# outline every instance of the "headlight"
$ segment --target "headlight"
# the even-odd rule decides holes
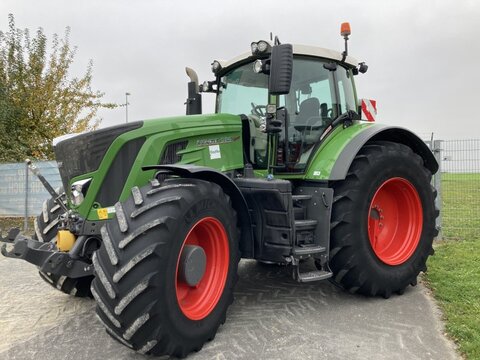
[[[83,202],[87,192],[89,186],[92,179],[88,178],[89,179],[85,179],[74,182],[71,187],[71,199],[72,203],[76,206],[80,205]]]
[[[256,60],[253,64],[253,69],[255,73],[259,73],[262,72],[263,68],[263,64],[261,60]]]
[[[252,55],[266,54],[267,53],[271,52],[271,46],[267,41],[261,40],[260,41],[251,43],[251,49]]]
[[[201,86],[201,92],[208,92],[212,89],[210,89],[210,85],[208,81],[204,81],[202,85]]]
[[[222,68],[222,67],[219,61],[215,60],[211,65],[212,65],[212,72],[216,75]]]
[[[262,53],[266,52],[269,48],[270,47],[268,43],[265,41],[260,41],[257,43],[258,47],[258,51]]]
[[[261,59],[257,60],[253,63],[253,71],[256,73],[270,74],[270,61],[268,60],[259,60]]]
[[[258,44],[256,42],[252,42],[251,45],[251,51],[254,56],[258,51]]]

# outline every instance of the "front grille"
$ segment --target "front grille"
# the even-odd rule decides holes
[[[109,147],[118,136],[124,133],[141,127],[144,123],[142,121],[116,126],[106,128],[79,135],[69,139],[62,141],[55,146],[54,150],[64,188],[68,189],[69,180],[77,176],[97,170]]]
[[[140,137],[125,143],[116,155],[104,179],[96,198],[96,201],[105,207],[112,205],[118,201],[127,179],[132,169],[134,162],[146,139],[145,137]]]
[[[164,151],[162,155],[159,163],[162,165],[174,164],[180,162],[182,157],[182,155],[177,153],[182,150],[184,150],[187,146],[189,141],[185,140],[168,144]]]

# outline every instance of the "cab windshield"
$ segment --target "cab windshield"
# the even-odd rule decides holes
[[[261,105],[265,106],[268,100],[268,75],[264,74],[258,74],[254,72],[252,63],[248,63],[233,70],[225,76],[221,78],[217,100],[217,113],[244,114],[250,114],[256,105]]]
[[[315,146],[322,140],[322,135],[330,123],[338,116],[349,110],[356,110],[356,101],[353,88],[352,75],[351,71],[339,65],[335,71],[328,70],[324,66],[328,61],[305,57],[295,57],[293,64],[293,76],[291,89],[289,94],[277,97],[277,106],[285,106],[289,115],[289,121],[280,134],[277,155],[277,165],[284,166],[286,172],[303,172]],[[253,165],[258,168],[266,168],[267,135],[265,131],[265,109],[268,102],[268,75],[254,73],[252,63],[247,63],[231,71],[220,79],[217,101],[217,112],[247,115],[250,129],[250,159]]]

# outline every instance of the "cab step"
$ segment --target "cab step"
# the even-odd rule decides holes
[[[305,195],[301,194],[303,195],[292,195],[292,198],[293,202],[303,201],[310,200],[312,199],[312,195]]]
[[[322,246],[318,245],[307,245],[305,246],[295,246],[293,249],[293,255],[296,256],[302,256],[323,253],[326,251],[326,248]]]
[[[301,273],[298,266],[297,265],[296,274],[296,280],[299,282],[303,283],[308,282],[319,281],[327,279],[332,277],[333,273],[329,271],[318,270],[316,271],[310,271]]]
[[[315,229],[317,225],[317,220],[305,219],[307,220],[295,220],[295,228],[297,232],[302,231],[310,231]]]

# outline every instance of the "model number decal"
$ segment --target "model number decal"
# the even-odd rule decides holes
[[[240,138],[240,136],[236,136],[232,137],[228,136],[228,137],[213,138],[207,139],[201,139],[197,140],[196,145],[201,147],[202,146],[206,146],[223,144],[230,143],[236,141]]]

